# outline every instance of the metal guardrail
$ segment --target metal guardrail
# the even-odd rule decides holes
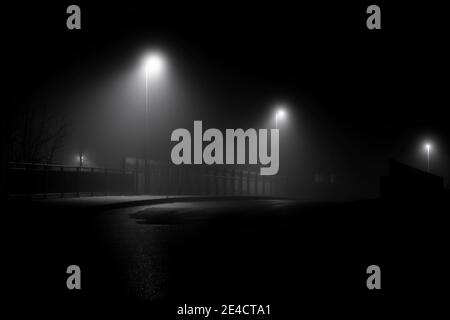
[[[265,196],[282,195],[283,178],[271,176],[262,176],[255,172],[231,168],[217,167],[177,166],[150,162],[140,166],[134,166],[124,165],[124,169],[120,169],[50,164],[9,162],[8,167],[7,188],[8,196],[47,197],[88,196],[122,194],[186,195],[200,195]]]
[[[122,194],[134,194],[134,172],[119,169],[88,167],[35,163],[28,163],[8,162],[7,187],[7,192],[10,197],[20,196],[37,197],[43,197],[56,196],[63,197],[68,196]]]

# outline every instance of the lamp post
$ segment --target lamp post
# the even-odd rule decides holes
[[[275,128],[278,129],[278,120],[283,118],[285,115],[285,111],[282,109],[280,109],[276,111],[275,118]]]
[[[430,172],[430,152],[431,146],[428,142],[425,146],[427,153],[427,171]]]
[[[285,114],[285,112],[283,108],[277,108],[276,112],[275,113],[275,129],[279,130],[278,129],[278,121],[283,118],[284,118]],[[275,182],[273,176],[270,181],[270,189],[271,195],[273,195],[275,186],[274,185]],[[280,148],[281,150],[281,145]]]
[[[149,136],[149,95],[148,97],[149,82],[159,77],[164,72],[165,68],[165,61],[164,57],[160,54],[156,52],[152,52],[146,57],[145,62],[145,85],[146,91],[145,95],[146,105],[146,132]],[[146,160],[148,157],[148,148],[145,148],[145,154]]]
[[[151,52],[145,59],[144,63],[145,73],[145,129],[145,133],[150,137],[149,116],[149,82],[156,79],[161,76],[165,69],[166,65],[164,56],[157,52]],[[147,162],[149,155],[149,147],[144,138],[144,168],[145,172],[144,185],[144,193],[148,188]]]

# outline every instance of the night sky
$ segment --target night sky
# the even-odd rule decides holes
[[[354,5],[347,4],[289,5],[278,1],[269,5],[217,4],[201,5],[127,1],[117,4],[77,2],[81,8],[82,29],[77,31],[66,30],[67,2],[51,5],[36,4],[4,8],[3,23],[7,25],[4,43],[7,90],[6,119],[14,119],[15,112],[25,105],[32,105],[38,109],[48,108],[66,116],[71,132],[57,159],[59,163],[76,162],[76,154],[81,148],[92,166],[119,167],[123,156],[141,156],[144,130],[145,90],[140,64],[142,56],[149,49],[157,48],[167,54],[170,71],[165,83],[151,92],[151,136],[144,141],[152,146],[151,158],[168,161],[171,147],[170,134],[174,129],[183,127],[193,131],[193,120],[203,120],[204,128],[268,128],[274,126],[274,104],[286,103],[287,118],[280,124],[280,174],[295,177],[299,192],[309,196],[314,173],[335,174],[338,180],[346,181],[346,196],[354,198],[377,196],[379,176],[384,172],[388,157],[392,157],[419,168],[426,169],[425,140],[433,143],[432,172],[450,179],[450,99],[448,93],[449,55],[446,11],[431,5],[419,6],[378,3],[382,11],[382,30],[367,30],[365,9],[371,2]]]

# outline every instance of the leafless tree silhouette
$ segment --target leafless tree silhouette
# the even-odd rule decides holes
[[[68,135],[68,125],[65,117],[58,114],[45,108],[37,108],[32,106],[28,106],[19,112],[15,112],[15,116],[11,117],[13,119],[9,126],[10,146],[9,156],[11,161],[33,163],[51,163],[54,161],[56,152],[62,147],[65,139]]]

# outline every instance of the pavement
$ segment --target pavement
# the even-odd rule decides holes
[[[253,197],[199,197],[187,196],[112,196],[35,200],[22,206],[10,206],[4,215],[4,224],[10,231],[7,244],[12,250],[12,258],[5,263],[12,266],[11,276],[18,295],[30,289],[28,275],[31,262],[37,276],[33,283],[41,299],[48,301],[73,301],[74,295],[83,301],[140,300],[151,301],[214,301],[222,303],[265,303],[280,302],[281,309],[296,308],[299,296],[304,303],[317,299],[341,297],[341,301],[371,302],[365,285],[367,266],[375,263],[387,271],[383,285],[392,299],[415,291],[419,287],[426,292],[432,292],[434,288],[429,284],[440,283],[441,275],[433,266],[445,266],[447,235],[443,216],[429,213],[422,207],[376,201],[366,201],[343,203],[309,203],[284,199],[273,199]],[[83,289],[76,293],[65,289],[66,267],[72,264],[80,265],[83,276]],[[91,214],[90,208],[101,209],[98,214]],[[413,263],[415,268],[406,268]]]
[[[256,224],[252,223],[257,220],[266,222],[282,208],[289,205],[290,200],[236,200],[223,200],[181,201],[114,209],[92,218],[95,234],[100,236],[95,241],[89,241],[88,250],[103,261],[109,261],[108,265],[116,266],[115,272],[107,277],[103,283],[112,278],[121,283],[122,289],[108,287],[108,293],[121,292],[127,299],[154,300],[180,298],[218,294],[222,290],[229,291],[240,282],[257,281],[254,276],[250,277],[248,272],[255,274],[255,268],[264,262],[262,258],[270,252],[265,249],[272,248],[278,242],[277,237],[285,229],[272,223]],[[210,280],[216,272],[227,272],[233,275],[218,276],[216,283]],[[245,263],[251,270],[243,271],[237,264]],[[113,254],[105,256],[100,250],[105,250]],[[103,276],[99,272],[96,276],[96,282]],[[233,259],[228,258],[229,252],[233,252]],[[84,234],[92,240],[92,235]],[[103,288],[97,288],[103,293]],[[247,256],[252,252],[252,257]]]

